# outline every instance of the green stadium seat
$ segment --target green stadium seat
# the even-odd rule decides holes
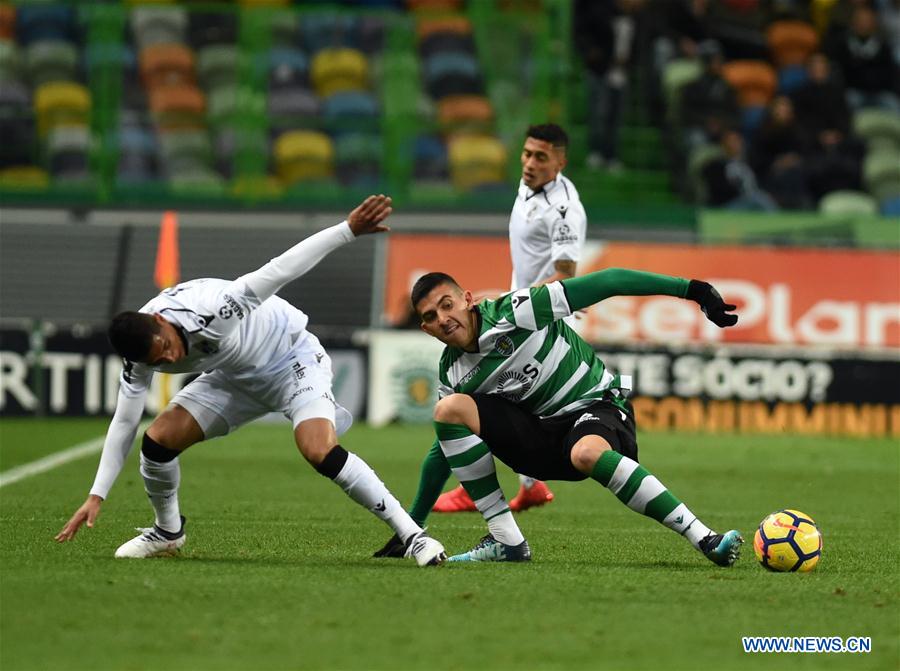
[[[839,190],[827,194],[820,200],[818,209],[822,213],[828,215],[876,215],[879,209],[877,201],[869,194],[857,191],[845,190]]]
[[[889,110],[878,108],[864,108],[855,113],[853,119],[853,129],[856,135],[864,139],[870,151],[887,150],[892,148],[896,151],[900,151],[900,114]]]
[[[220,44],[205,47],[197,52],[197,73],[199,81],[208,93],[224,86],[232,86],[237,83],[241,59],[237,46]]]
[[[70,42],[58,40],[41,40],[32,43],[26,49],[26,59],[30,85],[37,87],[45,83],[59,81],[74,81],[78,79],[77,74],[79,58],[79,52],[75,45]]]
[[[683,87],[699,78],[702,72],[702,66],[698,60],[690,59],[674,59],[665,65],[662,75],[662,83],[665,106],[667,111],[667,116],[670,122],[677,124],[680,107],[680,92]]]
[[[863,170],[863,178],[867,189],[877,200],[882,201],[900,195],[900,154],[895,151],[868,152],[864,161]]]
[[[174,5],[164,6],[148,6],[137,6],[131,11],[130,22],[136,45],[140,49],[159,44],[186,44],[186,34],[188,23],[188,18],[185,9]]]
[[[18,81],[22,79],[23,69],[22,57],[19,47],[14,41],[6,39],[0,39],[0,83],[5,83],[11,81]]]

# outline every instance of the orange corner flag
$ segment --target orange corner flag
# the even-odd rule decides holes
[[[180,270],[177,214],[173,211],[165,211],[161,220],[154,276],[155,285],[160,289],[170,287],[180,282]]]

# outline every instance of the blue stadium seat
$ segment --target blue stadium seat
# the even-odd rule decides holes
[[[19,6],[17,10],[16,23],[18,42],[24,46],[40,40],[57,40],[70,41],[75,39],[74,12],[71,7],[60,4],[34,4]]]

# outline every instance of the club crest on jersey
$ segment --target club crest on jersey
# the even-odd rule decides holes
[[[508,357],[512,355],[515,349],[515,345],[511,338],[507,335],[501,335],[494,340],[494,347],[495,351],[504,357]]]

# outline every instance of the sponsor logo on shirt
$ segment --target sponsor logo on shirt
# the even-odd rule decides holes
[[[566,204],[560,204],[556,208],[560,215],[563,219],[565,218],[567,213],[568,207]]]
[[[457,385],[459,386],[464,385],[470,381],[479,372],[480,368],[480,363],[472,369],[458,381]]]
[[[518,401],[526,395],[532,386],[532,379],[522,373],[515,371],[509,371],[504,373],[500,376],[497,384],[496,393],[501,396],[509,400],[514,402]]]
[[[595,422],[599,422],[602,420],[598,417],[590,413],[586,413],[581,416],[578,419],[574,424],[573,427],[574,428],[583,423],[591,421]]]
[[[505,335],[500,335],[494,342],[494,348],[497,353],[504,357],[508,357],[512,355],[515,349],[515,344],[509,336]]]
[[[296,380],[304,379],[305,373],[306,367],[299,362],[295,361],[291,366]]]
[[[557,243],[578,242],[578,236],[574,233],[569,225],[564,222],[559,222],[554,228],[553,233],[552,242]]]
[[[222,297],[226,304],[219,309],[219,316],[223,319],[227,319],[236,314],[239,320],[244,318],[244,311],[234,298],[230,294],[226,294]]]

